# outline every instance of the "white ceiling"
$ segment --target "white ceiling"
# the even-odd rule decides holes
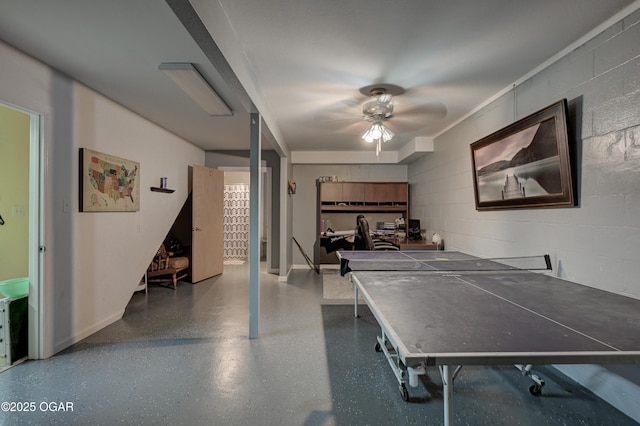
[[[406,94],[396,97],[395,113],[388,123],[397,136],[382,149],[394,152],[419,136],[433,137],[605,22],[640,6],[638,0],[345,0],[132,0],[2,0],[0,7],[0,39],[55,68],[165,128],[207,150],[249,149],[249,112],[260,111],[267,129],[268,146],[284,154],[300,151],[373,151],[373,147],[359,139],[367,124],[362,118],[362,104],[369,100],[358,89],[381,82],[404,87]],[[157,68],[161,62],[193,62],[234,111],[234,117],[209,117]]]

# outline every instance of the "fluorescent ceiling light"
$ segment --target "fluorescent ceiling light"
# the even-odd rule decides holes
[[[172,78],[177,85],[193,100],[211,116],[229,116],[234,114],[225,103],[191,63],[160,63],[159,69]]]

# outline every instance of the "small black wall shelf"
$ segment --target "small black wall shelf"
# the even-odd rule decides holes
[[[151,191],[157,192],[168,193],[172,193],[176,190],[171,189],[155,187],[150,187]]]

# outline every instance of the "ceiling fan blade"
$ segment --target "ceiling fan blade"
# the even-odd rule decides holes
[[[385,124],[397,134],[415,132],[427,126],[433,122],[434,116],[427,113],[423,109],[418,111],[420,113],[406,114],[399,113],[384,121]]]
[[[397,107],[405,114],[424,114],[429,115],[433,118],[444,118],[447,114],[447,109],[445,105],[437,99],[437,96],[434,92],[434,88],[427,86],[422,86],[408,89],[402,97],[402,101]]]
[[[369,126],[370,124],[367,122],[361,120],[343,127],[336,127],[336,133],[353,136],[360,137],[362,136]]]
[[[409,119],[417,119],[421,118],[428,119],[439,119],[444,118],[447,114],[447,108],[443,103],[436,101],[427,101],[429,100],[416,103],[404,102],[398,102],[394,109],[394,117],[401,117]]]

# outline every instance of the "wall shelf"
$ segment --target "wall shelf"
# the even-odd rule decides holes
[[[171,193],[172,193],[176,190],[171,189],[155,187],[150,187],[150,190],[154,192]]]

